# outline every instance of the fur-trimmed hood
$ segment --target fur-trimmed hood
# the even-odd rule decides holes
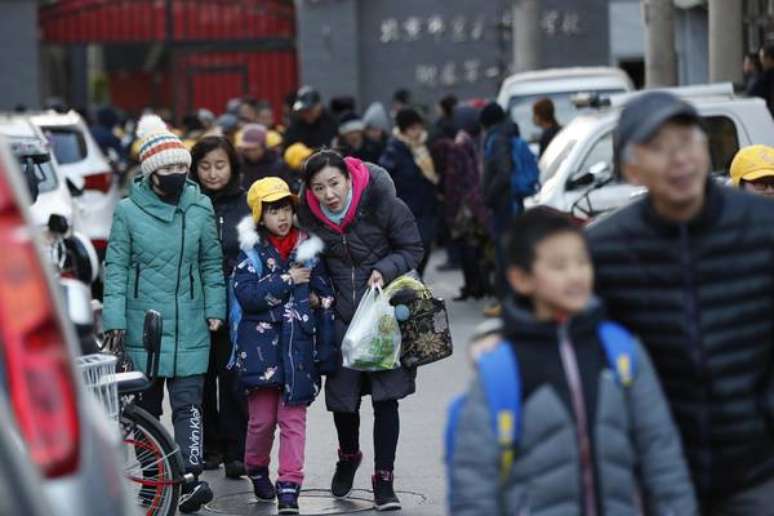
[[[296,261],[305,262],[321,254],[324,248],[324,242],[318,237],[303,230],[299,229],[300,235],[295,250]],[[254,248],[257,244],[261,243],[261,236],[257,229],[251,214],[241,220],[237,225],[237,230],[240,249],[244,251]]]

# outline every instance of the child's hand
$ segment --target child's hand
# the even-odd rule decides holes
[[[316,294],[312,292],[309,296],[309,301],[311,308],[315,309],[319,307],[320,305],[320,299]]]
[[[289,273],[292,279],[294,284],[301,284],[310,282],[311,273],[311,269],[302,267],[294,267],[296,266],[290,268]]]
[[[223,322],[222,321],[218,319],[214,319],[210,318],[208,321],[209,329],[211,332],[215,332],[219,330],[222,326]]]
[[[378,270],[374,270],[371,275],[368,281],[368,285],[371,287],[384,287],[384,280],[382,274]]]

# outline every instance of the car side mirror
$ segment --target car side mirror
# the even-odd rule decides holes
[[[609,175],[610,169],[610,164],[606,161],[600,161],[591,166],[588,171],[597,180],[601,179],[605,179]]]
[[[66,218],[59,214],[51,214],[48,221],[47,226],[50,232],[59,235],[64,235],[68,232],[69,228],[69,224]]]
[[[567,190],[574,190],[580,187],[592,185],[595,180],[595,176],[591,172],[587,172],[576,176],[568,180],[567,186]]]
[[[163,327],[163,320],[161,314],[155,310],[148,310],[145,314],[143,330],[143,345],[148,354],[146,369],[147,374],[150,379],[155,378],[158,373],[160,349]]]

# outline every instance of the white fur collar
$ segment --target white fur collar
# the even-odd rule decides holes
[[[238,238],[241,250],[246,251],[252,248],[261,241],[260,236],[257,231],[252,215],[247,215],[237,225]]]
[[[241,250],[246,251],[253,248],[262,240],[256,228],[252,215],[247,215],[237,225],[238,238]],[[317,235],[301,233],[306,236],[298,246],[296,252],[296,260],[300,262],[305,262],[319,255],[324,250],[324,243]]]

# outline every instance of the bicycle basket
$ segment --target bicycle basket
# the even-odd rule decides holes
[[[117,423],[119,415],[119,403],[115,373],[117,359],[114,355],[99,353],[81,356],[77,358],[77,364],[80,370],[85,385],[104,408],[109,418]]]

